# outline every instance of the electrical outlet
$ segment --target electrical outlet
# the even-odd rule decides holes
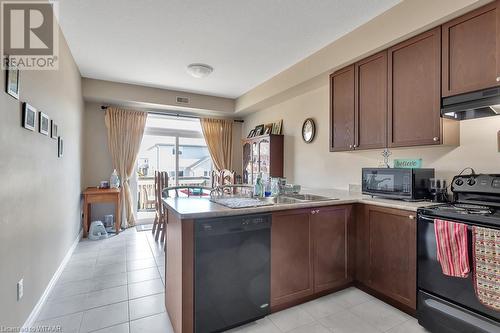
[[[18,301],[22,299],[24,292],[24,283],[22,278],[17,284],[17,299]]]

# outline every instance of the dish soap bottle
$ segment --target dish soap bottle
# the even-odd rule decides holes
[[[113,188],[119,188],[120,184],[120,181],[116,170],[115,168],[110,178],[110,187]]]
[[[262,175],[263,174],[259,173],[256,179],[254,187],[254,197],[261,197],[263,193]]]

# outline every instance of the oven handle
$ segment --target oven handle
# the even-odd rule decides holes
[[[428,217],[424,215],[420,215],[419,213],[418,218],[418,220],[422,220],[420,219],[424,220],[434,223],[435,218]]]
[[[471,230],[473,226],[477,226],[492,229],[499,230],[500,228],[499,228],[495,226],[488,225],[484,225],[480,223],[472,223],[463,221],[455,220],[449,220],[452,222],[465,224],[467,225],[469,230]],[[419,221],[430,223],[434,223],[435,218],[429,217],[425,215],[418,214],[417,222],[421,222]]]

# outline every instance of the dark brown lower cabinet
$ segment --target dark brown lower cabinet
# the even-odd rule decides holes
[[[367,205],[357,206],[356,271],[356,280],[362,284],[385,297],[398,303],[411,310],[416,310],[416,226],[415,213],[413,212]]]
[[[293,210],[274,213],[272,217],[271,242],[271,308],[286,303],[291,303],[305,297],[313,294],[312,255],[312,249],[310,227],[310,209],[304,210]]]
[[[314,210],[311,214],[311,227],[312,231],[314,280],[314,292],[318,293],[324,291],[337,288],[347,284],[352,281],[352,275],[349,258],[351,254],[350,248],[350,234],[349,230],[351,227],[351,207],[337,207],[326,207]]]
[[[271,307],[274,311],[300,303],[318,293],[323,293],[349,284],[352,280],[352,270],[349,264],[353,255],[350,250],[351,244],[349,234],[352,227],[351,218],[351,206],[334,206],[309,209],[293,210],[273,213],[271,236]]]

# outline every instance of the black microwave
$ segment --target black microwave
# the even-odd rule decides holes
[[[430,186],[430,179],[435,177],[435,170],[427,168],[411,169],[413,168],[362,168],[362,193],[367,195],[412,201],[428,199],[431,199]]]

